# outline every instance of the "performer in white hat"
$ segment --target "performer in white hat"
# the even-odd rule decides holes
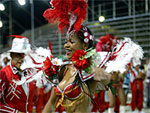
[[[144,90],[144,86],[143,82],[145,78],[146,74],[144,71],[144,66],[142,70],[141,61],[139,60],[134,59],[133,62],[133,66],[130,70],[130,82],[131,88],[132,98],[131,105],[132,113],[135,113],[135,109],[137,108],[139,112],[140,113],[144,113],[143,109],[142,111],[143,107],[144,96],[143,92]]]
[[[26,53],[30,48],[29,39],[23,36],[14,35],[10,35],[10,36],[15,37],[17,37],[13,39],[11,51],[10,49],[9,52],[16,53]]]
[[[0,97],[1,101],[0,108],[0,112],[13,113],[26,112],[32,112],[32,102],[34,91],[35,86],[33,82],[29,83],[25,83],[21,85],[17,85],[14,81],[18,81],[22,80],[27,76],[29,75],[27,71],[28,70],[21,70],[20,68],[24,60],[24,57],[28,50],[30,50],[30,48],[29,39],[25,37],[16,35],[12,35],[10,36],[15,37],[13,40],[11,50],[9,50],[11,58],[10,65],[8,65],[0,71]]]

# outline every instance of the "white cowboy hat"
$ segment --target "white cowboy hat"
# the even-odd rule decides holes
[[[9,50],[9,52],[20,53],[26,53],[29,49],[30,51],[31,44],[30,46],[29,39],[28,38],[21,36],[22,37],[17,37],[19,35],[10,35],[12,36],[16,36],[16,38],[13,39],[12,44],[11,50]]]

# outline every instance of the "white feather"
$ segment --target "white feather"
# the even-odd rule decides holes
[[[21,81],[14,81],[17,85],[21,85],[25,83],[25,82],[28,83],[34,81],[36,81],[36,86],[38,87],[42,87],[44,82],[44,84],[46,83],[46,79],[43,75],[43,70],[38,71],[40,70],[36,68],[41,68],[43,67],[43,63],[48,55],[49,58],[51,54],[49,49],[44,49],[46,48],[38,47],[40,48],[36,48],[34,51],[32,50],[27,53],[24,59],[24,63],[21,65],[21,69],[23,70],[28,69],[32,69],[31,74],[30,76],[26,77],[25,78],[20,80]],[[36,63],[33,62],[32,58],[33,58]],[[43,80],[43,84],[42,82]]]
[[[24,69],[22,70],[29,68],[38,68],[43,66],[43,60],[44,62],[47,56],[49,57],[51,54],[49,49],[44,49],[46,48],[39,47],[38,49],[37,47],[35,51],[30,51],[24,59],[24,63],[22,64],[21,69]],[[32,57],[37,63],[42,63],[40,64],[34,64],[31,58]]]
[[[109,72],[116,71],[120,71],[121,73],[125,71],[126,69],[126,65],[130,62],[131,62],[132,59],[136,59],[138,61],[142,59],[143,57],[143,51],[141,47],[137,44],[131,41],[132,40],[128,38],[124,38],[126,39],[119,41],[119,42],[116,46],[116,51],[118,51],[123,44],[123,43],[127,42],[122,48],[116,55],[117,55],[116,59],[115,59],[112,61],[107,62],[106,67],[106,71]]]

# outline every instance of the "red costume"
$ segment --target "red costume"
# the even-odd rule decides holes
[[[56,91],[56,95],[59,95],[57,96],[64,94],[62,93],[66,94],[63,96],[66,96],[68,98],[75,99],[79,97],[82,93],[82,91],[83,91],[81,87],[80,88],[78,84],[74,84],[72,83],[68,85],[64,88],[63,92],[61,89],[60,89],[58,85],[57,84]]]
[[[34,100],[34,105],[36,108],[36,113],[42,113],[42,110],[43,108],[46,104],[47,103],[50,96],[51,90],[45,93],[44,90],[44,86],[43,88],[39,88],[37,87],[35,91],[34,99],[33,102]]]
[[[97,112],[98,108],[99,108],[100,113],[103,113],[107,108],[108,110],[109,104],[109,102],[105,102],[105,97],[104,99],[105,95],[105,91],[102,90],[98,93],[95,92],[94,96],[94,100],[96,104],[93,103],[92,113],[93,112]]]
[[[32,101],[34,93],[35,86],[34,82],[29,83],[21,85],[17,85],[13,80],[17,81],[20,80],[23,75],[27,76],[27,72],[26,74],[19,75],[18,73],[19,73],[15,68],[10,65],[8,65],[0,71],[0,100],[1,98],[0,107],[0,112],[7,113],[17,113],[18,111],[23,112],[32,112]]]
[[[69,106],[74,103],[79,99],[83,97],[84,94],[82,93],[84,92],[82,88],[79,84],[75,83],[71,83],[69,84],[62,90],[60,89],[59,85],[57,85],[56,90],[56,94],[59,98],[58,103],[57,101],[56,108],[58,108],[61,104],[61,108],[62,107],[67,106],[65,105],[63,103],[64,97],[68,98],[74,101],[69,105],[66,105]],[[66,73],[65,71],[64,73]],[[67,72],[67,69],[66,70]]]
[[[139,73],[134,69],[133,70],[132,68],[130,77],[131,83],[131,90],[132,94],[132,98],[131,107],[133,112],[136,108],[137,107],[139,111],[141,111],[143,107],[143,92],[144,88],[143,83],[143,79],[140,79],[134,80],[135,77],[138,76]]]

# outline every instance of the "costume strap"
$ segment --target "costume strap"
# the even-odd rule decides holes
[[[64,107],[70,107],[74,105],[72,104],[74,104],[82,98],[83,98],[84,94],[84,92],[82,92],[80,97],[77,99],[76,99],[69,104],[63,104],[65,93],[63,92],[61,96],[61,97],[56,105],[56,108],[60,107],[58,106],[60,105]]]

